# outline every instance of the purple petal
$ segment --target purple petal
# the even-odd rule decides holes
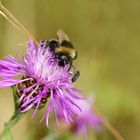
[[[5,80],[1,80],[0,83],[0,88],[5,87],[7,87],[15,85],[22,82],[20,81],[22,80],[10,79],[3,79]]]
[[[41,100],[41,98],[37,99],[39,100],[36,100],[37,105],[35,110],[34,111],[32,115],[32,119],[34,117],[39,107]]]
[[[34,106],[34,104],[31,104],[26,108],[22,110],[20,107],[20,111],[24,113],[25,112],[26,112]]]

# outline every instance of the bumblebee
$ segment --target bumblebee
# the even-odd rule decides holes
[[[60,29],[57,33],[57,39],[54,39],[48,40],[45,47],[48,48],[49,46],[50,50],[54,53],[55,60],[56,59],[58,60],[58,64],[61,68],[62,67],[66,65],[69,65],[69,67],[68,71],[72,70],[70,69],[72,68],[75,70],[72,72],[73,76],[72,78],[72,82],[75,82],[78,78],[80,76],[80,72],[77,70],[76,69],[73,65],[73,61],[77,58],[77,52],[75,48],[74,47],[74,46],[70,41],[68,36],[61,30]]]

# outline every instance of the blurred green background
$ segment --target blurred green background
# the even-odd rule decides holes
[[[55,0],[26,0],[22,1],[16,0],[3,0],[2,2],[33,35],[38,40],[43,40],[53,38],[56,36],[56,31],[61,28],[68,34],[71,40],[75,45],[79,53],[78,58],[75,62],[76,67],[80,70],[81,74],[78,82],[76,82],[76,87],[83,90],[87,96],[91,93],[96,93],[96,104],[105,117],[110,121],[127,140],[140,140],[140,108],[139,110],[140,102],[140,78],[139,74],[140,70],[140,1],[138,0],[62,0],[57,1]],[[19,31],[1,16],[0,17],[0,59],[2,59],[9,54],[15,55],[17,53],[22,53],[26,49],[25,45],[28,40],[28,36]],[[12,129],[15,140],[41,140],[48,132],[48,130],[43,123],[39,125],[39,117],[43,114],[40,112],[34,119],[30,119],[31,113],[30,113]],[[4,123],[8,121],[13,112],[13,101],[10,88],[8,89],[0,89],[0,131],[4,128]],[[89,138],[91,140],[116,140],[105,127],[102,132],[98,134],[96,134],[91,131]],[[50,136],[50,140],[55,139]],[[56,135],[57,131],[52,132]],[[67,138],[58,138],[62,140]],[[77,140],[77,137],[72,138]]]

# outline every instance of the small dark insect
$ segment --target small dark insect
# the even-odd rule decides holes
[[[62,66],[69,65],[69,67],[68,71],[72,70],[70,69],[73,68],[74,70],[72,80],[72,82],[75,82],[78,78],[80,76],[80,72],[77,70],[76,69],[73,65],[73,61],[77,58],[77,52],[75,48],[74,47],[74,46],[70,41],[68,36],[61,30],[60,29],[57,33],[57,39],[52,39],[47,41],[47,43],[45,47],[48,48],[48,46],[53,53],[54,53],[55,59],[59,60],[58,61],[58,65],[62,67]]]

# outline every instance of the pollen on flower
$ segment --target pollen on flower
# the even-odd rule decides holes
[[[26,89],[33,86],[36,82],[36,81],[35,79],[31,79],[27,81],[25,81],[23,82],[18,84],[18,88],[17,95],[20,100],[21,100],[21,104],[25,103],[26,99],[26,97],[27,99],[29,95],[30,97],[30,99],[32,99],[36,97],[38,95],[39,95],[40,92],[42,92],[44,85],[39,85],[37,89],[35,91],[35,87],[34,87],[30,89],[28,89],[30,90],[24,94],[24,91],[25,87]],[[47,102],[47,98],[51,97],[50,96],[50,91],[47,91],[49,92],[45,95],[47,96],[42,96],[40,103],[38,107],[38,109],[42,109],[40,108],[44,107],[45,103]],[[35,109],[37,107],[37,103],[31,108]],[[24,80],[25,79],[30,77],[24,77],[22,79]],[[26,107],[21,108],[22,110],[26,108],[28,106],[24,106]],[[30,94],[31,94],[33,95],[30,96]],[[23,93],[24,95],[23,97]]]

